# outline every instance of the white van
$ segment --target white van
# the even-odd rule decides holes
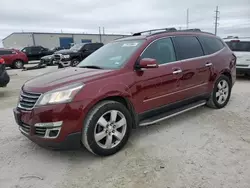
[[[232,51],[234,52],[237,58],[237,62],[236,67],[237,74],[242,74],[250,76],[250,37],[246,37],[242,38],[234,37],[235,38],[230,38],[224,39],[224,40]]]

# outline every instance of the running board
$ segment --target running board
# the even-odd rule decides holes
[[[139,123],[139,126],[146,126],[150,125],[155,124],[162,121],[170,118],[183,113],[188,111],[202,106],[206,104],[207,102],[204,100],[190,104],[186,105],[180,108],[175,109],[165,112],[159,114],[150,118],[144,120]]]

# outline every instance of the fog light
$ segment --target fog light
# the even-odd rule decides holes
[[[49,132],[49,137],[57,137],[57,136],[59,132],[59,130],[52,130],[50,131]]]
[[[61,126],[63,123],[63,121],[59,121],[57,122],[40,123],[37,123],[33,126],[38,127],[61,127]]]

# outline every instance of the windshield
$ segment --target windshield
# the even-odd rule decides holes
[[[100,67],[104,69],[118,69],[125,64],[125,63],[131,56],[141,45],[144,41],[145,40],[132,40],[130,41],[118,41],[107,44],[102,47],[93,53],[85,59],[79,63],[78,67],[91,66],[96,66]]]
[[[236,41],[229,41],[231,42],[226,42],[229,47],[232,51],[237,51],[246,52],[250,52],[250,42],[245,41],[247,42],[241,41],[243,42],[238,41],[240,42]]]
[[[84,44],[83,43],[81,44],[76,44],[70,48],[70,50],[77,51],[81,49]]]

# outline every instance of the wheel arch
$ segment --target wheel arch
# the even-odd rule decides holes
[[[115,95],[113,96],[109,96],[102,99],[95,103],[94,106],[100,102],[108,100],[110,100],[118,102],[124,105],[128,110],[131,115],[133,122],[132,128],[135,129],[137,127],[138,123],[138,117],[136,113],[133,105],[129,99],[130,98],[123,96]]]
[[[225,70],[221,72],[221,75],[224,75],[228,77],[230,81],[231,86],[232,84],[232,76],[230,71],[229,70]]]

